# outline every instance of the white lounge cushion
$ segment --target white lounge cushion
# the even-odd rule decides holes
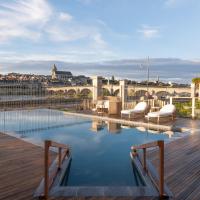
[[[147,116],[152,118],[156,117],[160,117],[169,116],[173,114],[174,113],[168,112],[163,112],[159,111],[157,112],[152,112],[148,113],[148,115]]]
[[[109,100],[99,100],[97,103],[96,108],[103,108],[101,109],[105,108],[108,108],[109,110]]]
[[[134,109],[124,110],[121,111],[121,114],[125,114],[138,113],[142,113],[146,111],[144,110],[146,110],[148,106],[146,102],[141,102],[137,104]]]
[[[100,107],[99,106],[101,107],[103,105],[103,101],[102,100],[98,100],[96,106],[96,107]]]
[[[147,117],[159,117],[159,111],[157,112],[151,112],[147,114]]]
[[[148,113],[147,117],[153,118],[160,117],[171,116],[174,112],[175,114],[176,109],[174,105],[170,104],[166,105],[162,107],[164,108],[159,109],[161,110],[157,112],[152,112]]]
[[[143,112],[147,109],[148,105],[146,102],[141,102],[139,103],[135,106],[134,111],[143,111]]]
[[[98,100],[96,107],[97,108],[104,108],[104,101],[102,100]]]
[[[136,129],[142,132],[146,131],[146,128],[142,127],[136,127]]]
[[[173,113],[176,111],[176,107],[172,104],[168,104],[164,106],[160,109],[160,112],[164,112]]]
[[[122,109],[121,114],[131,114],[131,112],[134,112],[134,109],[131,109],[127,110],[123,110]]]
[[[105,100],[104,103],[104,108],[108,108],[109,110],[109,100]]]

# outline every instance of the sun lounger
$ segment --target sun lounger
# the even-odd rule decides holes
[[[159,124],[160,120],[166,120],[164,121],[168,120],[166,121],[173,120],[175,117],[176,111],[176,107],[174,105],[170,104],[164,106],[157,112],[151,112],[146,115],[146,117],[148,120],[149,121],[154,121],[156,120]]]
[[[122,119],[124,117],[128,117],[129,119],[134,118],[140,117],[144,117],[148,109],[148,104],[145,102],[141,102],[137,104],[134,109],[124,110],[121,111],[121,115]]]

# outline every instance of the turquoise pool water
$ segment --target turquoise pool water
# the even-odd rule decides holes
[[[72,160],[68,179],[63,183],[64,185],[79,186],[127,186],[133,186],[142,184],[134,170],[131,161],[129,153],[132,145],[136,145],[160,139],[168,140],[170,135],[162,133],[151,133],[140,128],[131,128],[117,124],[92,120],[85,118],[75,117],[71,115],[67,115],[60,111],[44,109],[35,109],[37,110],[11,111],[0,112],[0,131],[14,134],[22,138],[34,141],[36,143],[41,144],[46,138],[60,143],[69,144],[72,149]]]

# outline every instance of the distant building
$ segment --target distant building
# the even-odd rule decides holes
[[[23,80],[0,80],[0,96],[5,95],[40,95],[45,94],[45,89],[44,84],[39,81]]]
[[[57,80],[63,81],[67,81],[71,78],[73,77],[72,73],[68,71],[58,71],[56,66],[55,63],[52,69],[52,79]]]

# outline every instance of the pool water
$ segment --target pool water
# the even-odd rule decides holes
[[[142,129],[132,128],[109,122],[93,121],[89,119],[77,117],[71,115],[67,115],[60,111],[45,109],[36,109],[34,110],[10,111],[0,112],[0,131],[3,132],[12,133],[22,138],[34,141],[36,143],[41,144],[46,139],[52,140],[61,143],[70,145],[72,152],[72,161],[68,177],[64,179],[62,185],[79,186],[133,186],[140,185],[143,183],[133,168],[129,153],[132,145],[136,145],[162,139],[166,140],[170,137],[166,134],[151,133]]]

